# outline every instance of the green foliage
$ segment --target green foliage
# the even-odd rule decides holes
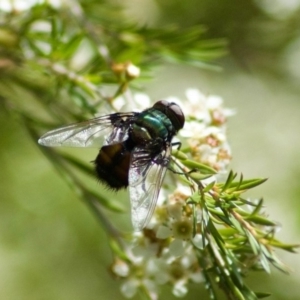
[[[125,92],[132,79],[127,69],[128,65],[133,64],[137,65],[141,71],[140,79],[146,79],[150,70],[156,65],[165,61],[188,62],[194,65],[204,65],[216,57],[224,54],[224,41],[209,41],[202,38],[203,28],[199,26],[183,30],[177,27],[155,28],[139,27],[127,22],[119,8],[110,6],[104,2],[100,4],[92,1],[82,6],[75,2],[69,7],[64,7],[56,9],[46,4],[35,5],[27,12],[2,14],[0,36],[2,71],[1,81],[8,80],[25,88],[35,95],[46,106],[55,99],[62,99],[59,104],[64,112],[62,116],[57,110],[53,114],[59,123],[68,118],[79,119],[78,114],[82,117],[82,113],[93,114],[97,112],[99,107],[104,102],[110,102],[119,95]],[[113,85],[117,88],[112,95],[104,95],[102,88],[106,85]],[[78,109],[70,112],[65,106],[75,105]]]
[[[242,175],[239,181],[234,181],[236,174],[230,172],[225,183],[217,184],[213,182],[205,187],[202,186],[201,181],[195,182],[200,188],[191,197],[189,203],[199,207],[202,212],[202,222],[200,231],[203,237],[203,248],[198,248],[199,262],[203,269],[208,288],[212,299],[216,299],[213,282],[217,282],[225,292],[229,299],[256,299],[266,297],[270,294],[264,293],[255,293],[245,285],[243,278],[249,270],[263,270],[268,273],[271,273],[270,264],[284,272],[288,272],[288,270],[280,261],[272,248],[280,248],[294,253],[298,245],[291,245],[276,241],[274,237],[277,225],[268,219],[261,210],[263,206],[263,199],[259,200],[256,204],[242,198],[241,195],[248,189],[253,188],[267,180],[265,179],[257,179],[243,180]],[[203,263],[203,257],[210,257],[210,264]],[[195,180],[187,174],[191,181]],[[254,208],[249,210],[246,206]],[[193,232],[197,232],[196,228]]]
[[[183,29],[176,25],[157,28],[150,28],[133,24],[126,19],[120,7],[113,6],[105,1],[84,1],[80,4],[74,1],[71,6],[53,7],[47,4],[38,4],[23,12],[13,11],[6,13],[0,11],[0,96],[7,110],[22,120],[35,142],[41,134],[60,125],[83,120],[107,109],[111,112],[116,111],[115,99],[122,95],[130,102],[130,91],[141,88],[141,82],[149,78],[155,66],[168,62],[188,64],[196,67],[217,68],[210,62],[226,53],[224,39],[210,40],[204,38],[205,31],[203,26],[195,26]],[[272,248],[278,248],[294,253],[297,245],[283,243],[275,238],[276,223],[268,219],[263,212],[263,199],[253,202],[243,198],[242,193],[261,184],[267,179],[236,179],[237,175],[230,171],[224,183],[219,183],[215,180],[205,186],[201,181],[219,173],[214,168],[192,157],[191,150],[188,146],[183,152],[173,151],[174,166],[179,170],[178,178],[193,191],[185,204],[192,209],[193,235],[202,234],[203,247],[193,246],[205,280],[205,285],[212,300],[216,298],[216,284],[222,289],[229,299],[257,299],[267,297],[267,293],[256,293],[244,284],[244,277],[249,270],[262,270],[270,274],[270,264],[285,272],[286,268],[277,257]],[[109,241],[115,260],[120,259],[133,265],[121,232],[115,228],[103,209],[120,213],[125,210],[115,199],[108,199],[99,191],[95,191],[79,179],[82,174],[90,176],[94,174],[92,167],[85,162],[54,149],[42,148],[43,152],[64,179],[76,193],[92,210],[109,236]],[[197,210],[201,211],[202,220],[197,220]]]

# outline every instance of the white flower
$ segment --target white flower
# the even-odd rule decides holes
[[[186,100],[182,105],[179,99],[171,97],[167,100],[178,103],[182,108],[186,118],[184,128],[179,131],[179,135],[187,139],[187,142],[190,147],[192,156],[195,160],[208,165],[221,172],[227,171],[226,170],[231,158],[230,150],[225,133],[226,130],[225,125],[227,117],[228,117],[234,114],[233,110],[223,108],[223,100],[221,97],[214,95],[205,95],[196,89],[188,89],[186,93],[187,102]]]
[[[203,242],[203,238],[201,234],[196,234],[194,238],[192,240],[193,244],[199,249],[203,250],[204,248],[207,244],[208,243],[207,240],[204,240]]]
[[[183,210],[184,202],[176,202],[166,206],[169,216],[173,219],[169,219],[168,225],[160,225],[157,230],[156,237],[162,239],[166,239],[172,237],[173,239],[169,246],[169,253],[173,256],[177,257],[183,255],[185,250],[184,245],[184,241],[191,239],[192,235],[193,227],[192,221],[188,218],[183,216]]]
[[[175,238],[185,240],[189,240],[192,236],[193,229],[193,225],[191,219],[184,217],[182,218],[177,220],[173,222],[172,223],[172,231]]]
[[[127,298],[131,298],[136,294],[139,284],[138,280],[132,278],[132,279],[125,281],[121,286],[121,291],[123,295]]]
[[[172,291],[173,293],[176,297],[180,297],[180,298],[185,296],[187,294],[188,290],[186,286],[186,282],[184,281],[180,281],[176,282],[174,286]]]
[[[170,254],[176,257],[181,256],[184,254],[184,249],[185,251],[184,246],[182,240],[178,239],[174,239],[169,246],[169,248]]]
[[[132,261],[136,264],[140,264],[144,259],[149,258],[155,256],[158,250],[159,244],[154,242],[146,235],[144,230],[144,232],[143,233],[139,232],[135,232],[133,241],[131,245],[131,253],[130,251],[131,256],[130,257]],[[152,232],[151,230],[148,231]]]
[[[157,231],[156,234],[157,238],[161,239],[165,239],[171,236],[172,232],[170,228],[166,226],[162,225],[160,226],[159,226]]]
[[[167,211],[170,217],[176,219],[180,219],[182,215],[183,212],[182,211],[183,203],[179,202],[177,202],[173,204],[169,204],[167,207]]]
[[[194,121],[192,120],[190,121],[186,121],[183,129],[180,130],[179,135],[185,138],[197,137],[199,138],[203,136],[203,133],[201,133],[205,130],[206,126],[205,123],[202,123],[198,121]]]
[[[129,274],[130,269],[128,265],[128,264],[121,260],[116,260],[114,264],[112,266],[112,272],[121,277],[127,277]]]
[[[133,79],[137,77],[139,77],[140,73],[140,68],[139,68],[133,64],[132,63],[128,63],[126,66],[126,71],[125,69],[126,75],[129,79]]]

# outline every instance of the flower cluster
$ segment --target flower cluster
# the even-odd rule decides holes
[[[124,295],[129,298],[135,295],[139,289],[147,291],[149,298],[156,299],[159,292],[159,285],[170,284],[174,296],[183,297],[188,291],[187,283],[192,282],[203,282],[202,271],[198,261],[199,250],[203,249],[206,243],[202,239],[200,222],[202,218],[200,209],[190,204],[191,188],[186,186],[177,184],[177,190],[167,197],[161,196],[168,192],[161,189],[160,198],[152,220],[143,231],[134,233],[133,241],[126,254],[126,259],[117,258],[112,265],[112,270],[115,275],[123,279],[121,290]],[[187,101],[182,102],[176,98],[170,98],[166,100],[178,103],[183,109],[186,119],[185,127],[181,130],[180,135],[186,139],[192,158],[195,160],[219,170],[224,171],[230,159],[230,150],[226,140],[225,129],[226,118],[234,113],[222,107],[222,99],[216,96],[205,96],[197,90],[191,89],[186,92]],[[150,99],[145,95],[139,94],[132,98],[138,104]],[[126,101],[122,98],[118,98],[116,104],[123,106]]]
[[[223,107],[223,101],[221,97],[213,95],[205,95],[196,89],[188,89],[186,92],[186,100],[182,106],[180,99],[174,98],[167,99],[179,104],[181,104],[187,120],[183,129],[179,133],[180,136],[187,138],[187,142],[190,148],[190,152],[194,160],[198,161],[211,167],[221,173],[226,171],[231,158],[231,153],[229,145],[227,141],[226,132],[226,122],[228,117],[233,115],[235,111]]]
[[[154,217],[149,225],[141,232],[134,233],[134,241],[128,255],[129,261],[117,259],[113,264],[112,269],[115,275],[125,279],[121,287],[122,293],[129,298],[136,294],[139,289],[146,290],[151,299],[156,299],[160,285],[168,284],[172,287],[172,291],[175,296],[182,297],[188,292],[187,283],[192,282],[202,283],[203,279],[194,247],[203,247],[199,241],[200,236],[193,237],[193,228],[192,219],[189,206],[186,202],[188,195],[184,193],[182,188],[169,196],[168,204],[157,206]]]

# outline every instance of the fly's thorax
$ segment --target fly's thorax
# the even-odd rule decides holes
[[[137,143],[144,143],[150,141],[157,140],[166,141],[171,139],[175,133],[174,127],[171,122],[165,114],[157,110],[151,108],[141,113],[132,126],[131,134],[131,138]]]

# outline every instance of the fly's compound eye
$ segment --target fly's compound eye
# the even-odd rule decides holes
[[[180,107],[175,103],[170,103],[169,108],[168,106],[169,113],[167,114],[176,130],[177,131],[183,128],[185,121],[185,117]]]
[[[163,112],[171,121],[176,131],[178,131],[183,128],[185,122],[185,118],[183,113],[181,109],[177,104],[173,102],[169,102],[165,100],[161,100],[157,102],[156,102],[153,107],[158,110]]]

